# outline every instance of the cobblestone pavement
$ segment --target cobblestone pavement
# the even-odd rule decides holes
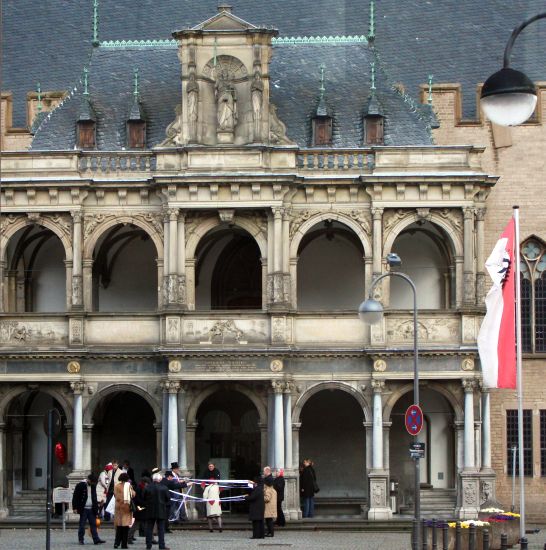
[[[166,542],[171,550],[213,550],[268,549],[275,550],[275,548],[293,550],[301,549],[324,550],[328,549],[343,550],[410,550],[410,535],[405,533],[347,532],[327,531],[323,532],[291,531],[279,531],[273,539],[250,540],[250,531],[229,531],[211,533],[195,531],[179,531],[167,536]],[[45,550],[45,529],[0,529],[0,550]],[[53,529],[51,539],[51,550],[71,549],[82,548],[77,542],[77,530],[69,529],[64,533],[59,529]],[[546,529],[544,526],[539,533],[528,535],[529,550],[543,550],[546,537]],[[100,536],[108,542],[97,547],[104,549],[113,548],[114,530],[103,529]],[[145,549],[144,539],[138,538],[136,543],[128,547],[134,550]],[[90,537],[86,535],[85,547],[93,546]],[[154,550],[158,548],[154,545]]]

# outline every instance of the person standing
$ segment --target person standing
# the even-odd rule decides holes
[[[84,544],[85,528],[86,522],[89,522],[92,539],[95,545],[107,542],[100,539],[97,530],[96,517],[98,513],[98,506],[96,488],[97,478],[95,474],[91,473],[83,480],[76,485],[73,495],[72,502],[73,511],[80,516],[78,531],[78,538],[80,546]]]
[[[263,480],[259,475],[253,483],[254,487],[251,493],[245,496],[245,500],[250,503],[249,506],[249,518],[252,523],[252,528],[253,532],[252,539],[263,539],[265,534],[264,531],[264,516],[265,510],[264,491]]]
[[[125,471],[119,475],[119,480],[114,489],[115,506],[114,519],[114,524],[116,531],[114,548],[118,548],[121,543],[121,548],[128,549],[128,533],[133,521],[133,517],[131,507],[131,502],[135,495],[134,489],[132,487],[129,476]]]
[[[303,518],[310,518],[314,517],[314,496],[317,491],[318,493],[318,487],[316,479],[316,474],[310,459],[305,459],[303,462],[303,468],[300,475],[300,490],[303,501]]]
[[[277,494],[273,486],[274,481],[272,475],[266,477],[264,481],[264,499],[265,505],[264,516],[266,524],[267,532],[264,536],[270,537],[274,537],[274,522],[277,517]]]
[[[142,476],[135,490],[135,496],[133,500],[135,510],[133,514],[135,519],[134,524],[130,527],[128,541],[130,544],[136,541],[135,533],[138,526],[139,536],[144,537],[145,535],[145,516],[144,489],[151,481],[150,477]]]
[[[154,473],[152,477],[152,483],[146,486],[144,490],[144,497],[146,524],[146,548],[150,550],[152,547],[154,525],[157,524],[159,549],[169,550],[165,545],[165,523],[168,518],[167,513],[167,505],[170,501],[170,496],[168,488],[161,484],[162,477],[160,473]]]
[[[105,508],[107,508],[110,501],[113,497],[114,489],[119,480],[119,476],[121,475],[122,471],[119,467],[119,462],[115,459],[113,459],[110,464],[112,465],[110,476],[110,482],[107,491],[106,495]],[[109,520],[111,515],[105,512],[104,517],[105,520]]]
[[[129,459],[125,459],[123,462],[123,467],[122,465],[123,471],[125,471],[128,475],[131,483],[134,487],[136,484],[135,475],[134,470],[130,465]]]
[[[99,475],[97,486],[97,497],[99,508],[99,516],[101,516],[106,503],[107,494],[111,479],[112,465],[111,463],[107,463],[103,470]]]
[[[284,499],[285,486],[284,471],[283,469],[277,469],[275,479],[274,477],[273,487],[277,493],[277,516],[276,525],[281,527],[285,526],[286,522],[284,514],[282,507],[282,503]]]
[[[205,488],[203,492],[203,498],[206,499],[206,515],[210,533],[213,532],[213,518],[216,518],[218,524],[219,532],[222,532],[222,512],[220,500],[220,491],[218,483],[212,480]]]

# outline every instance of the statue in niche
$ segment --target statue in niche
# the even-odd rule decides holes
[[[188,103],[188,113],[189,135],[190,141],[195,141],[197,132],[198,109],[199,93],[199,87],[196,78],[195,73],[192,71],[189,76],[186,88],[187,99]]]
[[[219,132],[233,132],[237,122],[236,92],[229,78],[229,72],[223,68],[220,72],[216,85],[217,117]]]
[[[251,99],[253,112],[254,128],[254,141],[261,141],[261,130],[262,108],[263,89],[264,87],[259,70],[256,70],[251,85]]]

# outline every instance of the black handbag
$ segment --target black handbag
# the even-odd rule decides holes
[[[320,490],[320,489],[315,479],[313,482],[313,489],[314,493],[318,493]]]
[[[130,510],[133,515],[137,512],[137,508],[135,503],[133,499],[131,499],[130,502]]]

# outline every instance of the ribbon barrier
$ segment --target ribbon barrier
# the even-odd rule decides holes
[[[191,483],[187,493],[170,490],[170,493],[177,496],[175,497],[171,496],[171,500],[179,502],[181,500],[185,503],[187,499],[189,499],[195,502],[210,502],[210,499],[206,499],[201,497],[195,496],[190,494],[194,486],[199,485],[218,484],[221,489],[246,488],[253,488],[253,483],[246,480],[222,480],[200,479],[188,479],[184,482]],[[214,502],[232,502],[243,501],[246,497],[243,495],[237,495],[235,496],[230,496],[217,499],[214,499]]]

